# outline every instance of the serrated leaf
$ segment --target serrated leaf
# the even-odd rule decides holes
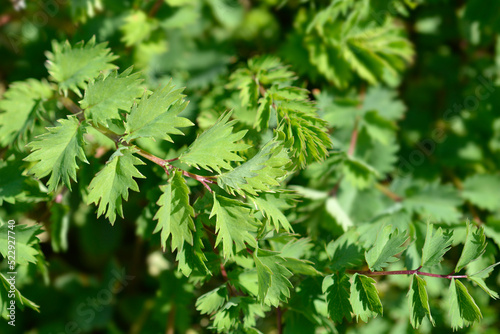
[[[212,275],[211,271],[208,269],[206,263],[207,259],[203,250],[204,246],[202,241],[204,237],[203,228],[201,221],[198,218],[195,222],[195,230],[193,234],[193,245],[185,243],[183,248],[177,251],[176,259],[178,262],[178,270],[183,273],[187,277],[189,277],[193,271],[194,271],[204,276]]]
[[[195,305],[197,310],[202,314],[212,314],[218,310],[224,305],[228,298],[228,294],[226,286],[221,286],[214,289],[204,294],[198,298]]]
[[[243,138],[247,131],[243,130],[236,133],[232,133],[233,126],[236,121],[228,121],[231,114],[229,112],[222,115],[218,120],[216,124],[201,134],[188,148],[179,158],[180,161],[196,168],[200,167],[210,171],[213,169],[221,174],[221,168],[228,170],[232,169],[230,162],[244,160],[234,152],[245,150],[251,146],[236,142]]]
[[[343,173],[348,181],[359,189],[364,189],[371,185],[379,174],[373,167],[367,164],[363,161],[352,156],[348,156],[347,158],[343,160]]]
[[[153,233],[161,232],[161,242],[163,250],[165,252],[167,239],[172,235],[171,246],[171,250],[174,251],[177,249],[181,252],[185,242],[193,246],[193,235],[192,233],[195,228],[193,220],[194,212],[193,208],[189,205],[189,190],[183,177],[181,171],[175,171],[167,184],[160,187],[163,192],[157,203],[159,209],[152,220],[159,220]]]
[[[427,232],[425,241],[422,253],[421,264],[422,267],[430,267],[434,266],[438,264],[442,261],[444,254],[450,249],[452,242],[453,231],[443,231],[441,227],[434,231],[433,225],[429,223],[427,227]]]
[[[258,249],[253,253],[258,275],[259,293],[259,299],[261,303],[271,306],[278,307],[280,302],[286,302],[290,295],[290,290],[293,286],[288,279],[292,274],[284,265],[285,260],[277,253]]]
[[[450,284],[449,293],[449,300],[451,320],[451,325],[454,330],[468,326],[472,325],[474,322],[482,319],[482,315],[480,310],[464,285],[459,281],[455,279],[452,279]]]
[[[500,175],[478,174],[467,178],[463,183],[462,197],[469,201],[473,204],[480,208],[492,211],[500,209],[500,192],[497,190],[500,189]]]
[[[257,243],[254,234],[260,224],[253,216],[250,209],[241,202],[214,194],[214,202],[210,217],[216,216],[216,229],[217,237],[215,247],[222,241],[224,258],[233,257],[233,241],[236,247],[236,253],[246,248],[246,243],[253,247],[257,247]]]
[[[41,81],[33,79],[27,79],[26,81],[14,82],[10,85],[9,89],[5,92],[0,100],[0,146],[10,146],[17,140],[26,139],[26,135],[33,129],[35,119],[38,113],[43,110],[42,102],[52,96],[53,92],[51,87],[45,80]]]
[[[25,191],[24,183],[28,179],[23,173],[24,168],[23,167],[21,161],[16,159],[12,161],[0,161],[0,175],[2,176],[0,179],[0,207],[4,201],[13,204],[15,203],[17,199],[22,198],[22,196]]]
[[[28,145],[32,151],[30,155],[23,160],[37,163],[28,171],[39,179],[51,174],[51,176],[47,184],[50,191],[54,191],[61,181],[71,190],[71,179],[77,182],[76,175],[77,165],[76,158],[88,164],[83,148],[84,144],[84,140],[83,136],[86,131],[86,125],[80,123],[75,116],[68,116],[68,118],[57,120],[61,124],[55,127],[48,128],[48,132],[40,136]]]
[[[500,262],[498,262],[494,264],[489,266],[478,272],[471,274],[468,275],[468,278],[473,281],[482,289],[492,298],[494,299],[498,299],[499,297],[498,293],[488,288],[484,280],[490,275],[494,268],[498,265],[500,265]]]
[[[350,292],[351,286],[348,275],[336,273],[326,277],[323,281],[323,293],[326,293],[326,300],[328,304],[328,312],[331,319],[336,323],[342,323],[344,318],[348,321],[352,320],[351,312],[353,312],[350,300]]]
[[[455,268],[455,272],[459,272],[461,270],[471,262],[475,260],[482,255],[485,250],[486,246],[486,238],[484,234],[484,227],[475,228],[470,222],[467,222],[467,233],[465,242],[463,250]]]
[[[258,103],[258,107],[255,121],[254,126],[259,132],[269,127],[269,122],[271,117],[273,105],[273,100],[271,95],[268,90],[264,96],[259,99]]]
[[[122,198],[128,201],[128,190],[139,191],[138,186],[134,178],[144,178],[144,176],[139,172],[135,166],[144,164],[141,160],[133,155],[135,151],[133,148],[121,147],[112,155],[102,170],[95,175],[89,186],[89,193],[87,199],[87,204],[94,203],[98,206],[97,216],[105,215],[113,225],[116,219],[116,213],[123,217]]]
[[[337,271],[345,269],[359,266],[363,263],[364,257],[363,250],[357,241],[357,237],[354,236],[353,233],[347,232],[334,241],[329,243],[326,248],[327,254],[330,260],[329,266],[333,271]]]
[[[287,167],[290,162],[288,155],[281,142],[275,140],[271,140],[263,146],[256,155],[249,160],[232,170],[222,174],[217,177],[217,182],[219,186],[234,195],[235,192],[245,197],[245,192],[257,196],[257,192],[268,191],[273,187],[279,186],[279,181],[287,175]]]
[[[283,213],[283,211],[293,207],[297,197],[293,192],[287,191],[282,191],[274,193],[263,193],[256,197],[249,196],[249,198],[258,210],[262,212],[262,214],[272,222],[277,232],[279,230],[280,226],[288,232],[292,231],[291,224]]]
[[[110,49],[106,48],[106,43],[95,44],[95,35],[86,44],[82,42],[75,44],[73,48],[68,41],[60,44],[54,41],[52,45],[53,52],[47,52],[47,68],[51,78],[57,82],[60,90],[66,95],[70,89],[81,97],[81,93],[79,88],[85,89],[89,81],[96,77],[102,72],[116,68],[116,66],[110,63],[118,57],[110,54]]]
[[[389,264],[399,260],[394,256],[406,249],[404,245],[408,239],[407,234],[401,234],[397,228],[391,234],[392,226],[388,225],[381,230],[378,235],[374,245],[369,251],[365,252],[365,258],[371,271],[377,271],[389,265]]]
[[[426,289],[426,281],[415,274],[412,276],[412,280],[410,284],[410,289],[408,293],[409,306],[410,312],[410,321],[414,329],[418,329],[421,324],[423,319],[427,316],[432,324],[434,325],[434,321],[431,315],[428,296]]]
[[[85,91],[84,97],[80,102],[81,109],[84,109],[86,118],[91,120],[95,124],[100,124],[108,127],[108,120],[114,119],[121,120],[120,110],[129,111],[135,99],[139,97],[144,90],[140,86],[141,82],[140,73],[130,74],[133,68],[131,67],[119,74],[115,71],[108,75],[101,74],[96,80],[90,82]]]
[[[344,231],[346,231],[354,225],[350,218],[341,206],[337,198],[338,197],[329,197],[326,201],[325,206],[326,210],[337,222],[341,226]]]
[[[0,314],[3,314],[5,310],[6,312],[8,307],[10,307],[10,303],[12,300],[9,294],[12,293],[11,286],[14,290],[16,304],[16,308],[23,310],[26,306],[39,313],[39,306],[30,300],[23,296],[17,288],[15,284],[10,284],[14,281],[7,280],[12,278],[11,277],[7,277],[0,273]],[[14,279],[15,282],[15,276]]]
[[[5,258],[6,258],[13,253],[9,254],[9,240],[15,240],[15,263],[22,265],[26,265],[29,263],[37,263],[37,258],[35,257],[39,254],[39,250],[35,246],[39,244],[38,234],[42,233],[39,225],[27,226],[29,225],[14,225],[13,229],[10,230],[8,222],[0,225],[0,254]]]
[[[383,315],[383,309],[375,284],[375,280],[369,277],[357,273],[353,275],[353,282],[351,285],[351,303],[353,311],[358,322],[360,317],[362,321],[367,322],[369,317],[376,317],[378,314]]]
[[[166,86],[157,90],[149,97],[144,95],[138,104],[134,106],[125,124],[127,135],[124,136],[124,140],[128,142],[134,139],[143,137],[146,138],[151,138],[173,142],[169,134],[184,135],[178,128],[192,126],[192,122],[185,118],[176,116],[186,108],[188,102],[183,99],[185,96],[181,94],[182,89],[174,89],[173,83],[169,82]]]

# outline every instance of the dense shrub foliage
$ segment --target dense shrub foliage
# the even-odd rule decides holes
[[[27,1],[3,1],[0,16],[0,219],[0,305],[2,333],[370,333],[442,332],[498,333],[498,292],[500,276],[496,267],[500,242],[500,107],[499,93],[500,49],[499,5],[483,1],[281,0],[169,0],[145,1],[77,0]]]

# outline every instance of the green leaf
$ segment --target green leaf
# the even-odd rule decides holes
[[[242,202],[214,194],[214,204],[209,218],[216,216],[216,229],[217,237],[215,247],[222,241],[224,258],[233,257],[233,241],[236,246],[236,253],[246,248],[245,242],[253,247],[257,247],[257,243],[254,234],[257,230],[260,224],[253,216],[250,209],[243,204]]]
[[[398,93],[396,90],[391,90],[380,86],[376,87],[373,86],[368,88],[365,96],[363,100],[363,110],[367,111],[376,110],[380,116],[386,119],[394,121],[398,120],[402,118],[407,108],[401,100],[397,99]]]
[[[378,141],[387,146],[395,135],[396,126],[390,121],[380,116],[377,111],[369,111],[364,115],[363,120],[363,124],[371,138]]]
[[[89,193],[87,199],[87,204],[93,203],[98,204],[98,210],[97,215],[98,217],[105,213],[105,216],[113,225],[116,219],[116,212],[123,218],[122,199],[128,200],[128,190],[139,191],[138,186],[134,178],[144,178],[144,176],[139,172],[135,166],[144,164],[141,160],[133,155],[136,149],[125,147],[121,147],[112,155],[104,167],[92,180],[89,186]]]
[[[0,273],[0,314],[4,314],[4,313],[10,305],[10,301],[12,300],[9,295],[11,292],[11,281],[7,281],[12,277],[7,277]],[[16,308],[23,310],[26,306],[37,312],[40,312],[39,307],[40,306],[23,296],[14,284],[13,286],[15,297],[16,304]]]
[[[25,182],[29,179],[23,173],[24,169],[22,165],[22,162],[16,159],[12,161],[0,161],[0,175],[2,176],[0,179],[0,205],[2,205],[4,201],[13,204],[15,203],[17,199],[21,199],[25,192]]]
[[[498,299],[499,297],[498,293],[488,288],[484,280],[488,277],[496,266],[500,264],[500,261],[478,272],[471,274],[468,275],[468,278],[473,281],[482,289],[492,298],[494,299]]]
[[[290,290],[293,286],[288,279],[292,274],[284,265],[285,260],[278,253],[257,249],[254,253],[254,258],[258,274],[259,296],[258,296],[261,303],[271,306],[278,307],[280,302],[286,302],[290,295]]]
[[[345,177],[348,181],[359,189],[364,189],[371,185],[379,174],[373,167],[367,164],[361,160],[355,157],[351,156],[347,156],[347,158],[343,160],[343,172]]]
[[[8,242],[10,240],[15,240],[15,263],[22,265],[25,265],[29,263],[37,263],[37,259],[36,256],[40,253],[36,246],[39,244],[38,234],[42,233],[39,225],[27,226],[28,225],[10,225],[7,223],[0,223],[0,254],[7,259],[8,255],[12,255],[12,253],[9,254],[9,250],[8,246],[13,244]],[[8,270],[12,272],[16,270]],[[12,239],[13,236],[16,239]],[[13,226],[13,228],[9,227]]]
[[[133,68],[131,67],[119,74],[115,71],[108,75],[101,74],[96,80],[90,82],[85,92],[84,97],[80,103],[81,108],[84,109],[86,118],[91,120],[95,124],[100,124],[108,127],[107,121],[112,119],[121,120],[120,110],[129,111],[135,99],[139,97],[144,89],[139,85],[141,84],[140,73],[130,74]]]
[[[189,205],[189,190],[183,177],[181,171],[175,171],[167,184],[159,187],[163,193],[160,197],[157,203],[159,209],[153,219],[158,221],[157,225],[153,233],[158,233],[161,229],[161,241],[163,250],[165,251],[167,239],[172,235],[171,246],[171,250],[174,251],[178,248],[181,252],[185,242],[193,246],[193,237],[192,232],[195,228],[193,220],[194,212],[193,208]]]
[[[166,86],[155,91],[152,95],[148,97],[144,95],[139,103],[133,107],[131,112],[125,124],[127,135],[123,137],[125,141],[129,142],[134,139],[143,137],[146,138],[151,138],[173,142],[169,134],[184,135],[178,128],[192,126],[192,122],[185,118],[176,116],[186,108],[188,102],[183,99],[185,95],[181,95],[182,89],[174,89],[174,84],[170,81]]]
[[[232,168],[229,162],[234,161],[242,161],[243,159],[233,152],[245,150],[251,146],[236,142],[243,138],[246,133],[246,129],[236,133],[232,133],[233,126],[236,121],[228,121],[231,114],[229,112],[222,115],[218,120],[216,124],[201,134],[188,148],[179,158],[180,161],[196,168],[200,167],[210,171],[215,170],[219,173],[221,173],[220,167],[230,171]]]
[[[398,260],[395,255],[405,250],[407,246],[403,246],[408,239],[407,235],[399,233],[398,229],[395,229],[391,234],[392,228],[390,224],[381,230],[378,235],[374,245],[369,251],[365,252],[365,257],[370,270],[377,271],[389,265],[389,264]]]
[[[352,320],[351,312],[353,312],[350,301],[350,293],[351,285],[349,281],[349,277],[345,274],[336,273],[326,277],[323,281],[323,293],[326,293],[326,300],[328,304],[328,312],[331,319],[336,323],[342,323],[344,318],[348,321]]]
[[[326,250],[328,256],[330,260],[329,266],[333,271],[337,271],[342,270],[348,268],[358,267],[363,263],[364,257],[363,249],[360,246],[357,241],[358,238],[351,232],[346,232],[334,241],[329,243]]]
[[[231,194],[237,193],[245,197],[245,192],[257,196],[257,192],[268,191],[273,187],[279,186],[280,182],[287,174],[287,167],[290,162],[286,151],[280,142],[275,140],[271,140],[263,146],[256,155],[249,160],[232,170],[222,174],[217,177],[217,184]]]
[[[464,285],[459,281],[455,279],[452,279],[450,284],[449,293],[449,300],[451,320],[451,325],[454,330],[468,326],[472,325],[475,321],[479,321],[483,318],[480,310]]]
[[[460,218],[460,214],[457,208],[463,202],[460,198],[455,188],[450,185],[441,185],[436,182],[435,183],[429,184],[406,197],[402,204],[411,212],[416,213],[426,218],[436,221],[442,221],[446,223],[456,223]]]
[[[203,250],[203,238],[205,238],[203,229],[203,225],[199,218],[195,222],[195,230],[193,236],[193,245],[185,243],[183,249],[178,249],[176,259],[178,262],[178,267],[179,271],[183,273],[187,277],[189,277],[193,271],[201,275],[206,276],[212,275],[211,271],[207,267],[206,263],[207,259]]]
[[[422,253],[421,266],[424,267],[430,267],[434,266],[438,264],[442,261],[444,254],[450,249],[452,242],[453,231],[443,231],[441,227],[435,230],[432,224],[428,223],[427,228],[427,232],[425,241]]]
[[[226,286],[221,286],[206,293],[198,298],[196,302],[196,309],[202,314],[207,314],[209,315],[217,311],[225,304],[228,299],[228,294]]]
[[[158,24],[155,19],[148,17],[147,14],[140,10],[133,10],[125,16],[124,20],[124,24],[122,25],[120,30],[122,31],[123,35],[121,39],[125,44],[128,47],[139,44],[144,40],[146,40],[154,29],[156,28]]]
[[[337,197],[330,197],[326,200],[325,207],[326,205],[326,210],[337,222],[343,229],[345,232],[354,225],[347,213],[344,210],[340,204]]]
[[[33,174],[38,178],[42,178],[50,174],[52,175],[47,183],[49,187],[49,191],[54,191],[61,181],[71,190],[71,179],[77,182],[76,175],[76,171],[78,167],[76,163],[76,158],[88,164],[83,148],[84,144],[84,140],[83,136],[86,131],[86,125],[80,123],[75,116],[68,116],[68,119],[61,119],[57,121],[61,124],[55,127],[48,128],[48,132],[40,136],[28,145],[32,150],[31,154],[23,160],[37,163],[28,171]]]
[[[297,196],[294,192],[284,190],[273,193],[262,193],[257,197],[249,196],[249,199],[262,214],[271,221],[277,231],[279,231],[280,225],[285,231],[290,232],[293,230],[290,223],[287,218],[283,213],[283,211],[293,207],[295,203]]]
[[[73,47],[67,42],[59,44],[54,41],[52,45],[53,52],[47,52],[47,68],[51,78],[57,82],[60,90],[66,95],[70,89],[81,97],[81,93],[79,88],[85,89],[88,82],[95,78],[102,72],[116,68],[116,66],[110,63],[118,57],[110,54],[110,49],[106,48],[106,43],[95,44],[95,36],[93,36],[86,45],[83,41],[78,43]]]
[[[497,190],[500,189],[500,175],[476,174],[466,179],[463,183],[462,197],[469,201],[473,204],[480,208],[492,211],[500,209],[500,192]]]
[[[459,272],[461,270],[471,262],[475,260],[482,255],[485,250],[486,246],[486,238],[484,234],[484,227],[475,228],[470,222],[467,222],[467,233],[465,242],[463,250],[455,268],[455,272]]]
[[[428,296],[426,289],[426,281],[418,276],[415,273],[412,277],[412,280],[410,284],[410,289],[408,293],[409,306],[410,312],[410,321],[414,329],[418,329],[421,324],[423,319],[427,316],[432,324],[435,325],[434,321],[431,315]]]
[[[383,315],[383,308],[375,286],[375,280],[366,276],[357,273],[353,275],[353,282],[351,285],[351,302],[352,308],[357,320],[361,319],[362,321],[367,322],[369,317],[376,317],[378,314]]]
[[[51,87],[45,80],[41,81],[33,79],[26,79],[28,80],[17,82],[13,82],[0,100],[0,146],[8,146],[12,144],[17,140],[26,140],[27,134],[33,130],[35,119],[43,109],[42,102],[52,96],[53,92]]]

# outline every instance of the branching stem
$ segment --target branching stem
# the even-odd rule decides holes
[[[468,275],[456,275],[450,274],[446,275],[436,274],[425,272],[418,271],[421,268],[414,270],[385,271],[381,271],[375,272],[370,271],[352,270],[346,271],[350,274],[354,274],[356,273],[369,276],[375,276],[398,275],[411,275],[416,274],[422,276],[434,277],[439,278],[453,279],[464,278],[468,278]]]

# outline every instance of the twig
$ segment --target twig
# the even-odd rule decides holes
[[[418,269],[414,270],[410,270],[390,271],[384,271],[374,272],[370,271],[350,270],[346,271],[351,274],[355,274],[356,273],[371,276],[376,276],[397,275],[411,275],[415,274],[423,276],[427,276],[431,277],[451,279],[464,278],[468,278],[468,275],[456,275],[450,274],[446,275],[436,274],[426,272],[422,272]]]
[[[404,199],[401,197],[393,192],[385,186],[379,183],[377,183],[376,182],[375,187],[379,190],[385,195],[391,199],[396,202],[400,202]]]

